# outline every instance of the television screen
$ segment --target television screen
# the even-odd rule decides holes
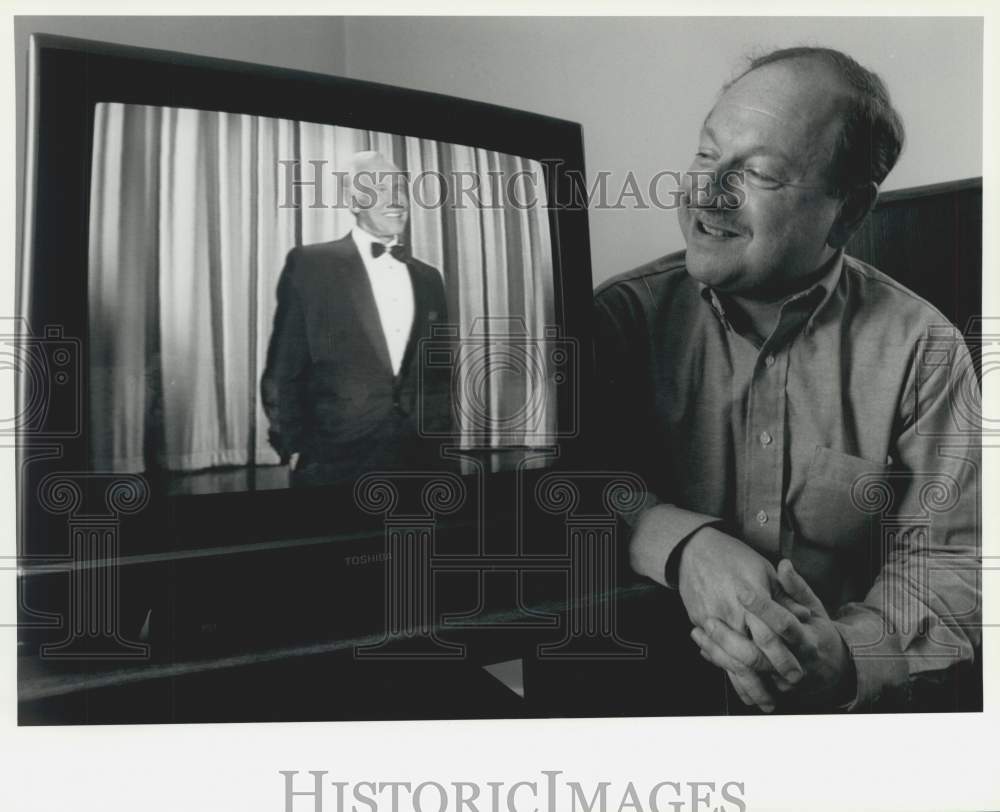
[[[469,457],[489,455],[493,471],[520,465],[533,449],[554,445],[560,432],[557,403],[571,353],[559,337],[553,275],[553,246],[544,169],[537,160],[465,144],[344,126],[218,111],[100,102],[94,106],[87,280],[89,463],[94,470],[161,473],[171,493],[193,493],[343,482],[375,469],[470,467]]]

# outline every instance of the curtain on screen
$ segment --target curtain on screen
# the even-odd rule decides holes
[[[556,429],[555,390],[545,343],[537,343],[554,322],[550,239],[541,167],[533,161],[463,146],[331,126],[192,110],[101,103],[96,109],[92,180],[89,264],[91,455],[95,468],[137,472],[155,468],[190,471],[220,466],[275,463],[257,390],[274,313],[276,284],[287,252],[294,246],[340,238],[354,225],[349,210],[337,206],[337,171],[345,171],[351,154],[366,149],[379,149],[414,178],[424,178],[423,202],[437,202],[436,178],[463,177],[466,184],[478,183],[477,198],[452,199],[444,206],[411,205],[411,241],[414,255],[443,271],[452,321],[458,323],[465,359],[487,369],[486,375],[462,376],[458,394],[462,441],[465,446],[547,445]],[[288,177],[320,185],[299,187],[301,206],[289,195]]]

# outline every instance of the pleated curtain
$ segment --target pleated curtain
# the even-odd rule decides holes
[[[556,428],[556,386],[545,336],[555,320],[550,231],[541,165],[534,161],[466,146],[326,125],[204,111],[102,103],[96,107],[89,244],[88,333],[91,459],[95,469],[137,472],[149,470],[194,471],[216,467],[276,464],[258,394],[275,305],[276,284],[288,251],[297,245],[334,240],[346,234],[355,222],[347,207],[337,206],[340,177],[354,152],[376,148],[400,166],[422,188],[411,193],[410,239],[414,256],[442,271],[452,323],[457,324],[465,373],[456,379],[462,446],[467,447],[545,446],[553,441]],[[456,195],[457,185],[476,186],[475,195]]]

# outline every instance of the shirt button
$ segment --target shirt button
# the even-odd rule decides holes
[[[762,431],[759,436],[759,439],[762,446],[768,446],[772,441],[772,436],[766,431]]]
[[[773,366],[776,360],[773,354],[768,354],[765,358],[765,366],[769,367]]]
[[[767,523],[768,519],[768,515],[764,510],[760,510],[756,515],[756,518],[759,524],[763,525]]]

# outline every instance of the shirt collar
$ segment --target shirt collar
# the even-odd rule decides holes
[[[833,259],[829,272],[815,285],[813,289],[821,288],[824,292],[818,303],[813,309],[806,326],[806,331],[811,331],[817,316],[825,307],[833,296],[839,285],[843,273],[844,257],[844,249],[839,249]]]
[[[843,270],[844,252],[841,248],[830,261],[830,268],[824,276],[811,286],[786,300],[782,305],[782,310],[799,302],[807,301],[811,312],[805,329],[811,330],[816,316],[831,298],[839,283]],[[713,288],[700,281],[698,283],[700,294],[704,300],[710,304],[716,314],[728,329],[732,326],[727,315],[722,301]]]

